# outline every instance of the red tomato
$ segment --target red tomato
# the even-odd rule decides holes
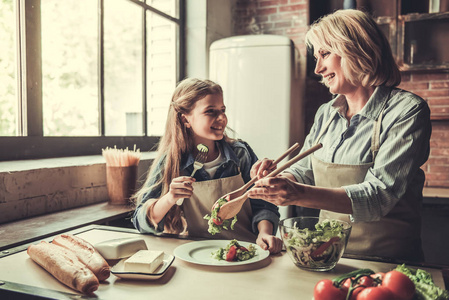
[[[317,249],[312,252],[310,256],[314,259],[316,259],[320,256],[334,243],[339,241],[341,239],[338,237],[332,237],[330,240],[320,245]]]
[[[351,278],[346,279],[343,283],[342,288],[346,290],[346,292],[349,292],[350,287],[351,289],[351,283],[353,287],[352,290],[351,298],[350,296],[349,300],[353,300],[357,299],[357,296],[364,288],[373,286],[373,278],[371,278],[368,274],[367,276],[363,276],[359,278],[357,282],[352,283],[351,279]],[[352,278],[353,281],[355,279],[353,278]]]
[[[344,300],[346,297],[346,291],[337,287],[333,284],[332,280],[326,279],[319,281],[316,285],[314,289],[314,300]]]
[[[346,289],[344,290],[348,291],[352,284],[352,279],[354,278],[346,278],[348,279],[344,280],[342,286],[341,284],[341,288]]]
[[[358,285],[354,287],[352,291],[351,298],[350,296],[349,300],[356,300],[358,296],[366,287],[361,285]]]
[[[219,219],[212,219],[213,223],[214,223],[218,226],[222,225],[223,223],[223,221],[218,218]]]
[[[226,255],[226,261],[234,261],[236,258],[236,250],[237,250],[236,246],[232,245],[234,246],[231,246]]]
[[[394,294],[387,288],[385,287],[380,286],[376,287],[369,287],[365,288],[358,294],[356,299],[359,300],[396,300]]]
[[[382,282],[382,286],[388,288],[395,295],[398,300],[408,300],[412,299],[415,293],[415,286],[409,277],[398,271],[394,270],[385,274]]]
[[[377,278],[381,280],[383,280],[383,279],[385,275],[386,274],[382,272],[378,272],[376,273],[371,275],[371,277],[375,279]]]
[[[363,276],[358,280],[357,284],[366,287],[372,287],[374,283],[374,279],[372,277],[368,276]]]

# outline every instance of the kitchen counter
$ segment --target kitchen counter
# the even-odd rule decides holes
[[[314,285],[320,280],[326,278],[331,279],[341,274],[360,268],[369,268],[376,272],[386,272],[396,267],[397,263],[346,257],[342,258],[334,270],[327,272],[314,272],[301,270],[294,265],[285,251],[279,254],[270,256],[263,260],[251,264],[227,267],[202,265],[186,262],[177,257],[164,276],[156,280],[139,280],[121,279],[113,275],[103,283],[95,293],[96,299],[205,299],[226,299],[230,297],[238,299],[312,299]],[[16,290],[26,293],[27,289],[38,295],[44,295],[62,299],[87,298],[79,295],[59,282],[30,259],[25,250],[28,245],[24,245],[16,248],[7,255],[0,258],[0,298],[4,299],[2,293],[7,294],[12,290]],[[161,236],[143,235],[132,229],[105,226],[91,225],[71,232],[79,236],[93,244],[111,239],[135,237],[143,237],[150,250],[161,250],[168,254],[173,255],[175,249],[179,246],[193,241],[188,239],[165,235]],[[419,267],[431,272],[436,284],[447,289],[449,283],[444,281],[443,273],[440,267],[436,266]],[[50,242],[52,237],[45,239]]]
[[[27,243],[72,230],[92,224],[106,224],[121,219],[130,218],[133,208],[127,205],[111,205],[106,202],[99,203],[48,214],[8,223],[0,224],[0,251],[4,251],[11,248]]]

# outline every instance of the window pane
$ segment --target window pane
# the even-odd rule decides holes
[[[98,60],[98,28],[97,1],[87,0],[41,0],[42,50],[43,111],[44,125],[44,136],[89,136],[98,135],[98,76],[97,72]]]
[[[165,128],[165,123],[172,94],[175,88],[177,80],[178,38],[178,25],[165,19],[152,12],[147,12],[147,19],[147,92],[148,126],[148,136],[158,136],[163,135]],[[175,1],[166,1],[170,3]]]
[[[13,136],[17,135],[17,110],[18,106],[17,83],[17,79],[16,68],[17,64],[16,59],[16,41],[15,26],[16,22],[14,4],[13,0],[0,0],[0,84],[0,136]]]
[[[143,131],[142,122],[142,84],[143,79],[142,70],[143,66],[142,55],[142,16],[143,12],[142,8],[129,1],[123,0],[107,0],[104,7],[105,12],[104,19],[104,50],[105,60],[104,64],[105,108],[105,131],[106,135],[142,135]]]
[[[152,0],[148,1],[148,0],[145,3],[157,9],[158,10],[163,12],[170,16],[174,17],[175,18],[179,18],[178,0]]]

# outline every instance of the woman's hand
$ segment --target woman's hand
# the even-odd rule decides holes
[[[264,200],[279,206],[295,205],[304,193],[304,186],[294,181],[290,178],[289,173],[285,175],[281,174],[276,177],[264,178],[256,182],[254,187],[249,190],[249,197],[251,198]]]
[[[181,177],[174,178],[170,184],[168,193],[166,195],[166,201],[167,201],[173,205],[175,204],[178,199],[185,198],[189,198],[193,195],[193,190],[192,183],[196,181],[195,178],[187,176],[179,176]]]
[[[266,233],[260,232],[256,240],[257,245],[259,245],[262,249],[271,251],[270,252],[270,254],[276,254],[282,251],[282,240],[277,237]]]
[[[273,164],[274,160],[270,160],[266,158],[259,160],[252,166],[250,173],[251,178],[257,177],[260,179],[264,177],[276,169],[276,165]]]
[[[326,188],[306,185],[296,182],[294,176],[288,173],[282,173],[276,177],[264,178],[257,181],[254,187],[250,189],[248,194],[250,198],[261,199],[278,206],[296,205],[310,208],[327,210],[339,213],[352,214],[352,201],[346,193],[345,189],[341,187],[335,188]]]

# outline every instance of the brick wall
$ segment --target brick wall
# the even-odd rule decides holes
[[[426,187],[436,187],[449,188],[449,73],[433,72],[413,72],[403,74],[400,88],[411,91],[425,99],[429,104],[431,111],[432,125],[431,148],[429,159],[423,168],[426,173]]]
[[[236,35],[247,34],[271,34],[287,36],[293,41],[296,47],[303,56],[306,52],[304,42],[304,37],[307,30],[308,22],[308,0],[238,0],[233,12],[235,22],[234,29]]]
[[[431,140],[431,150],[429,160],[423,167],[426,174],[426,187],[449,188],[449,73],[433,72],[412,72],[403,74],[403,81],[400,87],[418,94],[428,102],[431,108],[433,130]],[[304,38],[309,22],[309,0],[238,0],[233,10],[234,30],[234,35],[251,34],[273,34],[287,36],[294,42],[296,48],[300,51],[301,55],[306,55],[306,48],[304,42]],[[313,117],[319,105],[329,100],[330,96],[329,92],[314,79],[307,78],[305,95],[306,127],[307,133],[313,121]]]
[[[233,12],[234,24],[234,35],[259,34],[272,34],[286,36],[291,39],[302,57],[306,57],[305,35],[308,29],[309,19],[309,0],[238,0]],[[304,101],[305,103],[305,132],[308,132],[312,124],[315,113],[320,104],[330,99],[330,95],[326,88],[314,80],[307,79]],[[319,99],[324,101],[317,101]]]

